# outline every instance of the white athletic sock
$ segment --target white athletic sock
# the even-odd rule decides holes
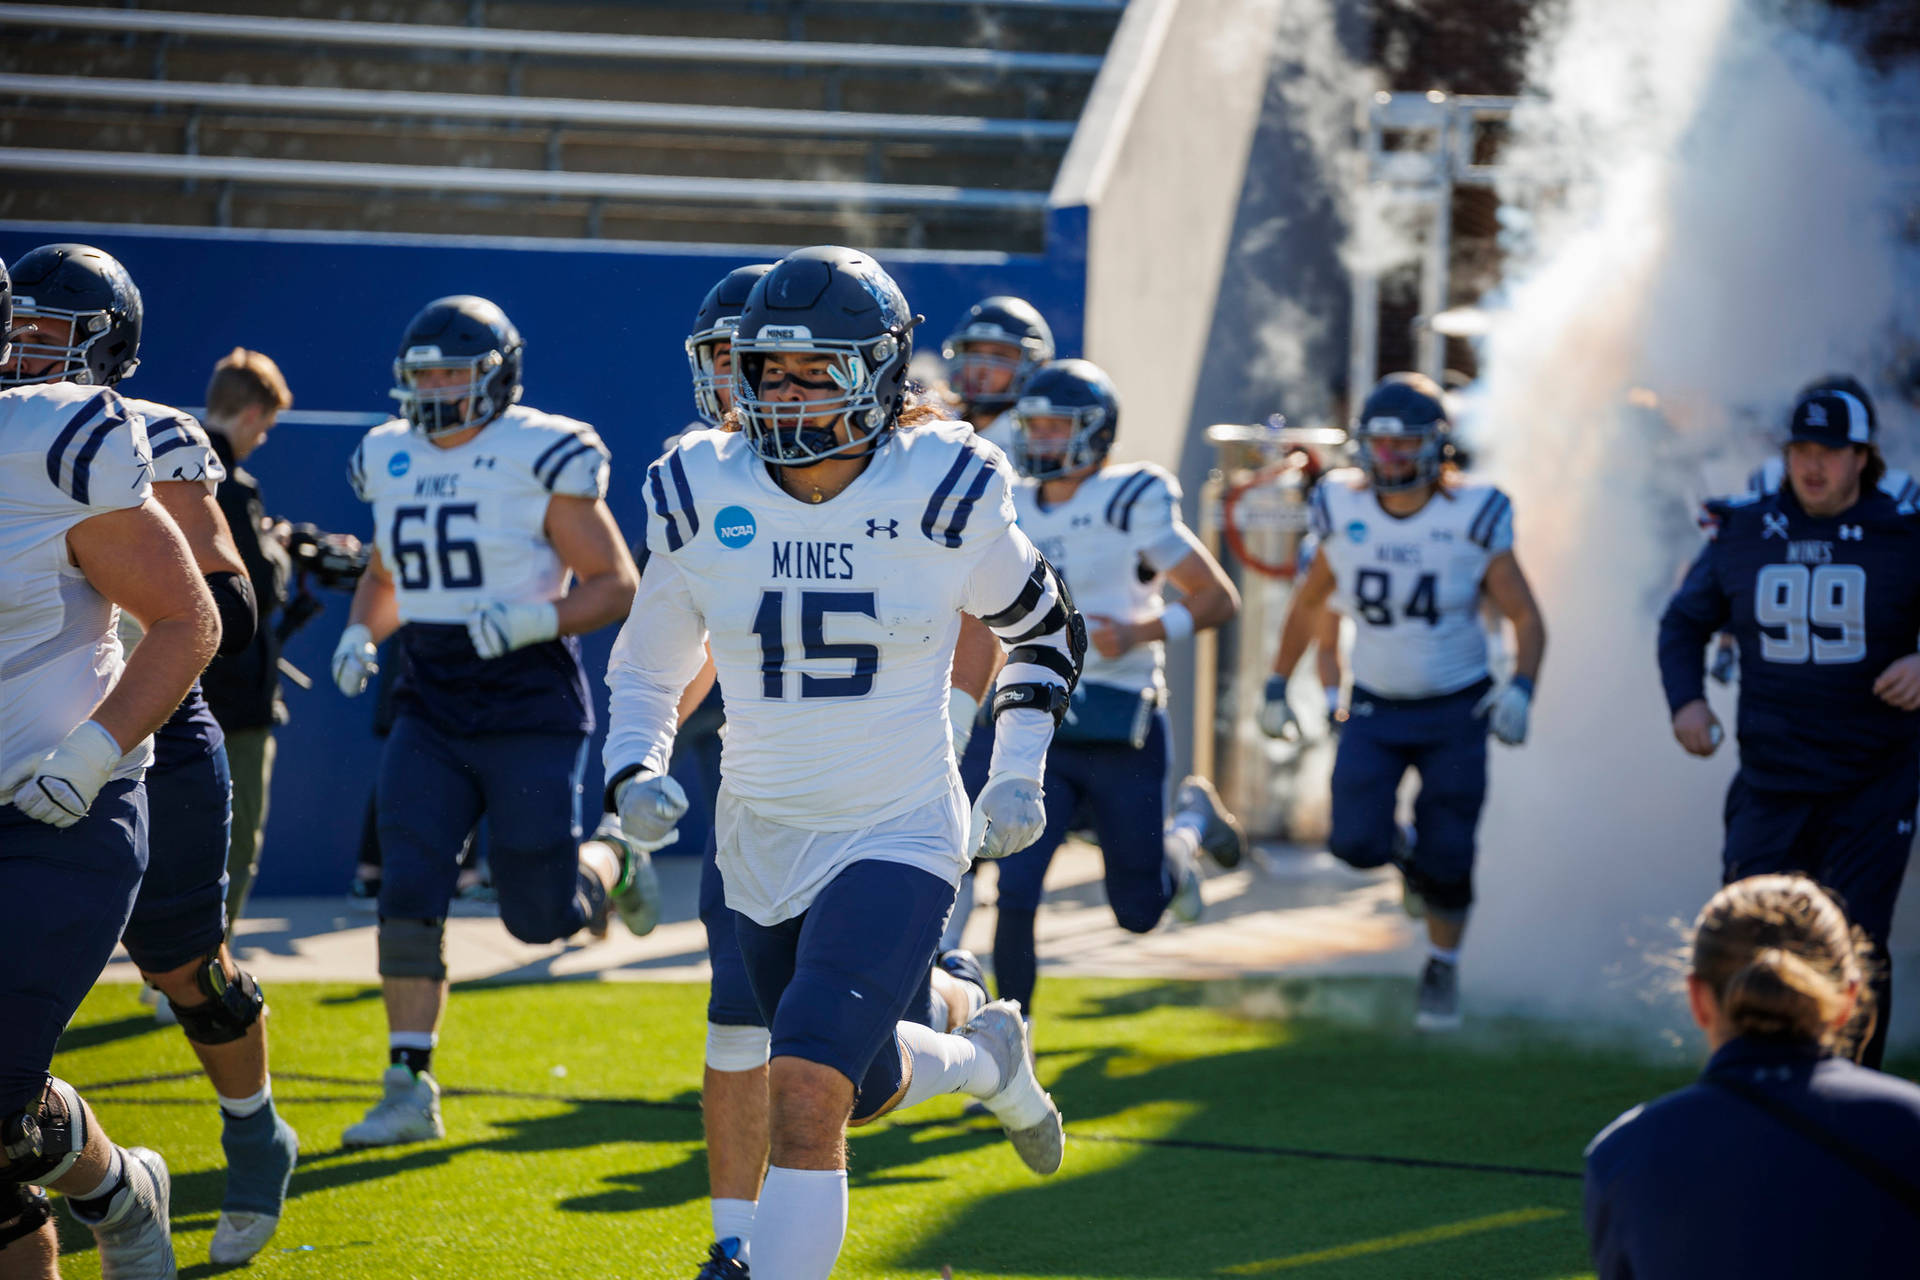
[[[94,1200],[106,1195],[115,1188],[124,1175],[124,1160],[122,1149],[115,1144],[111,1146],[106,1171],[98,1183],[83,1194],[68,1194],[68,1200]]]
[[[962,877],[956,891],[956,899],[940,944],[942,952],[960,947],[965,928],[973,909],[975,898],[975,874],[967,871]]]
[[[770,1166],[756,1211],[757,1280],[828,1280],[845,1237],[848,1213],[848,1179],[844,1170],[799,1170]]]
[[[711,1202],[711,1215],[715,1242],[737,1239],[741,1246],[739,1260],[748,1261],[748,1252],[754,1230],[756,1215],[756,1203],[752,1200],[729,1198],[713,1198]]]
[[[1170,839],[1177,833],[1185,837],[1190,849],[1197,849],[1205,820],[1203,815],[1191,810],[1184,810],[1174,815],[1167,826],[1165,834]]]
[[[389,1031],[389,1048],[433,1050],[437,1045],[437,1034],[430,1031]]]
[[[1200,845],[1197,830],[1182,823],[1177,823],[1163,832],[1163,847],[1166,859],[1175,867],[1183,868],[1197,866]]]
[[[230,1098],[224,1095],[216,1094],[220,1108],[235,1119],[243,1119],[256,1113],[269,1104],[271,1097],[271,1080],[269,1075],[259,1091],[242,1098]]]
[[[1457,967],[1460,957],[1460,951],[1457,947],[1453,949],[1446,949],[1430,944],[1429,949],[1429,957]]]
[[[939,1033],[918,1024],[902,1022],[897,1027],[898,1038],[907,1050],[912,1062],[912,1077],[904,1097],[897,1109],[906,1109],[932,1097],[955,1093],[964,1093],[985,1099],[998,1091],[1001,1083],[998,1069],[992,1058],[971,1040],[957,1035]]]

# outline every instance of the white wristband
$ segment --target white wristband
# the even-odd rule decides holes
[[[1195,630],[1195,625],[1191,612],[1182,604],[1176,602],[1165,605],[1161,620],[1167,640],[1176,640],[1190,638]]]

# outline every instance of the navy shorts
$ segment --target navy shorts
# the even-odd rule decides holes
[[[716,862],[717,844],[709,817],[700,881],[699,916],[706,931],[711,975],[707,1020],[716,1025],[762,1027],[767,1025],[754,994],[738,938],[738,914],[725,905],[723,880]]]
[[[904,1068],[892,1048],[898,1022],[918,1018],[935,952],[954,901],[954,886],[929,872],[905,864],[870,859],[853,862],[828,883],[804,913],[770,927],[736,916],[740,949],[764,1022],[771,1030],[771,1056],[793,1056],[834,1068],[858,1086],[855,1118],[868,1115],[897,1092]]]
[[[1095,744],[1055,742],[1049,750],[1043,782],[1048,823],[1033,845],[997,862],[997,901],[1001,909],[1036,912],[1043,898],[1043,883],[1050,861],[1070,832],[1090,823],[1102,853],[1107,898],[1119,925],[1132,932],[1145,932],[1157,926],[1174,890],[1165,870],[1166,783],[1170,763],[1169,728],[1164,710],[1152,718],[1145,742],[1137,749],[1127,743]],[[990,724],[975,733],[961,767],[969,795],[975,798],[986,780],[994,736]]]
[[[1851,791],[1826,794],[1772,791],[1752,786],[1738,773],[1726,796],[1723,865],[1725,882],[1765,873],[1802,872],[1840,895],[1850,920],[1884,949],[1913,842],[1916,810],[1920,805],[1920,762],[1905,755],[1878,779]]]
[[[1473,711],[1491,684],[1485,679],[1464,690],[1428,699],[1387,700],[1356,686],[1350,699],[1349,716],[1339,741],[1331,783],[1332,797],[1331,852],[1351,865],[1364,868],[1386,865],[1397,853],[1396,798],[1401,781],[1409,768],[1419,774],[1420,788],[1414,806],[1414,845],[1409,862],[1402,864],[1411,885],[1441,911],[1464,911],[1471,903],[1477,825],[1485,797],[1487,778],[1487,722]]]
[[[110,781],[99,793],[85,818],[63,830],[29,818],[12,805],[0,806],[0,900],[11,905],[7,926],[0,934],[0,1094],[0,1115],[11,1114],[38,1100],[45,1085],[57,1041],[107,963],[128,920],[148,857],[148,820],[145,788],[137,779]]]
[[[231,821],[231,787],[228,759],[224,747],[147,772],[146,785],[150,829],[148,867],[122,940],[135,965],[145,973],[165,973],[214,953],[224,939],[226,927],[227,854]]]
[[[379,840],[384,862],[379,908],[382,918],[439,919],[446,917],[457,881],[461,851],[483,815],[488,821],[490,867],[503,924],[514,938],[540,944],[568,937],[587,923],[593,903],[578,862],[587,735],[576,733],[485,734],[456,739],[404,710],[396,719],[383,749],[377,792]]]

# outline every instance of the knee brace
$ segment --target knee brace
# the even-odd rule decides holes
[[[704,1065],[718,1072],[741,1072],[754,1070],[767,1065],[770,1055],[770,1032],[766,1027],[727,1025],[708,1022]]]
[[[76,1091],[63,1080],[49,1076],[40,1099],[19,1112],[0,1118],[0,1140],[8,1162],[0,1171],[0,1185],[43,1185],[57,1180],[69,1170],[87,1145],[86,1111]]]
[[[190,1041],[204,1045],[221,1045],[241,1039],[258,1019],[264,1007],[264,997],[255,979],[237,966],[233,981],[227,980],[217,951],[207,957],[196,977],[197,988],[208,998],[205,1002],[191,1006],[173,1006],[183,1032]]]
[[[445,958],[445,919],[382,918],[378,926],[378,971],[381,977],[413,977],[443,980],[449,975]]]
[[[4,1251],[12,1243],[36,1234],[52,1215],[50,1198],[44,1191],[37,1187],[0,1180],[0,1251]]]

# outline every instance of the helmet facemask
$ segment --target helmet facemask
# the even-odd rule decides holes
[[[734,338],[732,396],[754,454],[776,466],[808,466],[832,457],[859,453],[892,428],[898,405],[882,395],[882,386],[907,357],[908,347],[892,332],[867,340],[814,338],[804,326],[767,325],[751,338]],[[761,382],[770,354],[825,360],[825,368],[818,374],[784,376],[810,394],[806,400],[771,400],[762,395]],[[845,423],[845,439],[837,428]]]
[[[6,372],[0,372],[0,387],[65,382],[92,386],[96,381],[92,349],[115,329],[115,312],[103,309],[79,311],[36,306],[31,298],[15,298],[13,333],[0,336],[0,345],[11,342],[11,355],[5,358]],[[40,320],[64,321],[70,325],[70,335],[64,344],[33,340]],[[139,364],[137,358],[127,360],[108,382],[108,386],[132,374]],[[53,361],[47,370],[29,375],[23,371],[29,361]]]
[[[498,394],[499,375],[507,361],[498,349],[467,357],[443,355],[437,346],[410,347],[394,364],[394,386],[388,394],[400,403],[400,412],[417,432],[429,440],[491,422],[511,404],[511,398]],[[464,371],[465,377],[445,386],[419,387],[419,374],[442,369]]]
[[[730,395],[732,391],[731,372],[724,377],[718,372],[717,365],[722,344],[731,344],[739,323],[738,315],[718,319],[711,327],[694,333],[684,342],[692,377],[693,393],[698,416],[708,427],[722,427],[726,411],[720,400],[720,390],[724,380]]]
[[[1371,485],[1377,492],[1402,492],[1417,489],[1439,479],[1446,456],[1446,435],[1441,423],[1406,423],[1397,418],[1374,418],[1358,424],[1353,434],[1357,464],[1368,477]]]
[[[1045,397],[1021,397],[1011,409],[1015,429],[1009,453],[1017,471],[1024,476],[1041,481],[1066,478],[1100,464],[1111,447],[1112,434],[1108,427],[1106,410],[1100,405],[1057,405]],[[1032,419],[1061,418],[1071,420],[1072,432],[1062,440],[1036,440],[1032,434]]]
[[[1037,341],[1008,333],[996,327],[971,326],[949,337],[943,345],[942,354],[948,365],[948,382],[965,403],[978,408],[1004,409],[1016,403],[1022,383],[1047,359]],[[1009,375],[1003,390],[995,392],[973,391],[967,389],[978,371],[982,373],[1003,371]],[[995,346],[1016,348],[1020,354],[1009,357],[991,349]]]

